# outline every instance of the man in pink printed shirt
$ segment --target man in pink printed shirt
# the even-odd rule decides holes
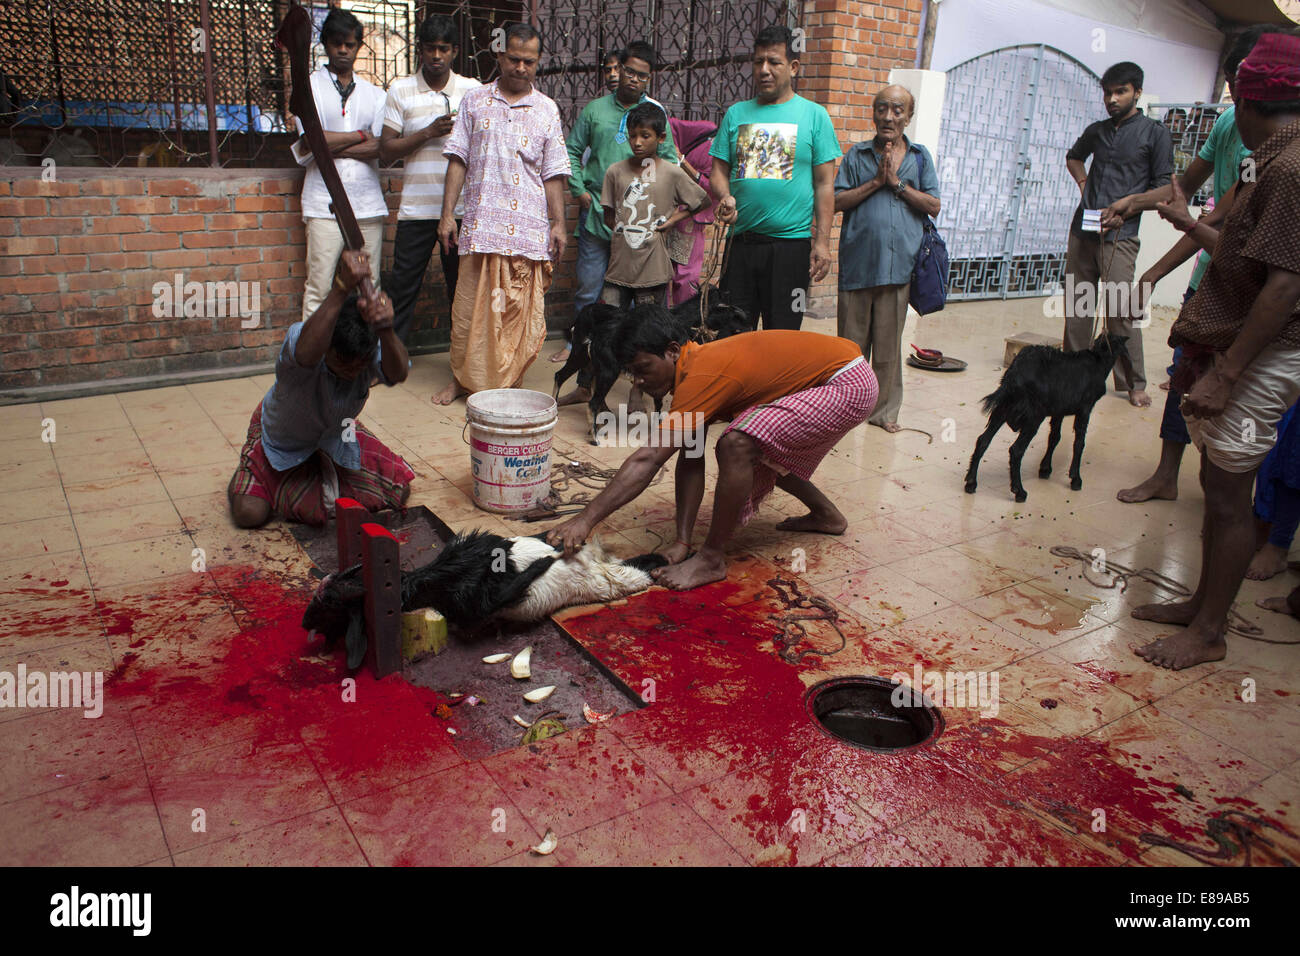
[[[450,362],[454,380],[431,399],[442,406],[469,392],[517,386],[538,353],[545,337],[544,297],[551,280],[553,262],[561,259],[567,242],[563,190],[571,169],[558,106],[532,85],[541,53],[541,36],[530,25],[520,23],[505,31],[506,49],[498,54],[499,79],[466,94],[443,152],[449,160],[438,236],[445,252],[458,245],[462,259],[452,314]],[[454,209],[463,187],[465,193],[463,227],[458,236]]]

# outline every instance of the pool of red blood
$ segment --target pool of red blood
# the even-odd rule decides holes
[[[983,862],[1109,862],[1101,846],[1133,859],[1148,847],[1142,834],[1155,833],[1213,852],[1204,823],[1227,807],[1263,815],[1246,799],[1199,792],[1192,806],[1160,772],[1116,752],[1098,738],[1061,739],[1031,735],[996,717],[950,728],[934,745],[896,754],[871,754],[834,742],[810,726],[801,702],[819,659],[792,666],[774,654],[766,609],[719,604],[736,593],[735,582],[726,581],[685,594],[652,589],[619,605],[562,614],[561,626],[651,706],[615,718],[604,725],[679,790],[692,788],[695,768],[703,768],[701,793],[729,820],[764,847],[788,843],[791,814],[830,793],[850,794],[886,827],[922,815],[970,827],[969,837],[983,843]],[[321,760],[358,774],[399,760],[412,767],[448,750],[446,724],[433,714],[446,695],[407,683],[399,674],[380,680],[356,673],[355,703],[344,701],[342,650],[321,659],[298,622],[315,582],[285,579],[247,566],[211,570],[212,579],[240,621],[240,630],[208,658],[140,665],[136,649],[122,654],[108,684],[109,699],[130,711],[147,758],[168,756],[182,737],[195,749],[241,738],[267,745],[296,737],[318,724],[337,730]],[[137,608],[100,600],[99,610],[110,632],[141,648],[167,636],[167,628],[184,623],[194,585],[160,586],[143,621]],[[1108,832],[1091,832],[1092,810],[1108,807]],[[723,777],[754,785],[747,799],[733,800],[745,788],[719,789]],[[1028,765],[1007,776],[995,763],[1013,758]],[[1020,822],[1031,816],[1052,825],[1035,827],[1029,841]],[[1280,862],[1286,849],[1256,857],[1256,862]],[[797,849],[782,856],[781,862],[800,863]],[[976,823],[961,822],[978,810]]]

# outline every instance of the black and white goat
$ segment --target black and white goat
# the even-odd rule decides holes
[[[1080,465],[1090,415],[1097,400],[1106,393],[1106,382],[1116,361],[1127,353],[1124,336],[1103,334],[1096,339],[1090,349],[1068,353],[1050,346],[1028,346],[1021,350],[1004,373],[997,390],[983,399],[983,409],[989,415],[988,426],[977,440],[965,480],[965,491],[972,494],[976,491],[978,465],[995,433],[1005,424],[1020,434],[1010,449],[1010,471],[1011,487],[1017,503],[1028,499],[1020,475],[1023,456],[1044,419],[1051,419],[1047,450],[1039,469],[1039,478],[1051,477],[1053,452],[1060,439],[1062,419],[1066,416],[1074,416],[1073,456],[1069,471],[1072,490],[1082,489]]]
[[[608,393],[620,375],[621,368],[616,349],[620,328],[627,313],[602,301],[584,308],[579,314],[572,330],[572,351],[564,366],[555,373],[553,396],[558,398],[562,386],[574,374],[589,366],[592,374],[591,397],[588,403],[592,423],[597,420],[596,416],[609,410],[606,401]],[[732,306],[716,302],[712,303],[702,325],[700,321],[700,298],[698,294],[669,310],[681,341],[706,342],[753,330],[745,311]],[[656,411],[661,410],[661,400],[655,399]]]
[[[433,607],[451,624],[466,627],[494,618],[526,622],[537,621],[566,606],[615,600],[649,588],[653,582],[649,572],[668,563],[662,555],[650,553],[623,561],[606,556],[598,542],[589,543],[568,560],[544,540],[546,534],[508,538],[487,532],[476,531],[455,536],[429,564],[401,575],[401,606],[404,611]],[[302,628],[325,635],[330,646],[345,637],[350,669],[358,667],[365,656],[366,640],[363,622],[364,588],[361,564],[324,577],[302,617]]]

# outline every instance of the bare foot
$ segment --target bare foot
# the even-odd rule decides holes
[[[1300,619],[1300,586],[1285,596],[1278,596],[1258,599],[1255,604],[1259,607],[1278,613],[1289,614]]]
[[[1246,577],[1252,580],[1267,580],[1281,573],[1287,569],[1287,552],[1270,543],[1266,542],[1255,554],[1246,572]]]
[[[887,422],[883,423],[869,422],[871,424],[881,428],[888,433],[896,433],[901,430],[901,426],[896,422]]]
[[[549,361],[553,363],[561,363],[566,362],[570,355],[571,351],[571,346],[566,346],[566,347],[557,351],[551,355]]]
[[[1131,611],[1131,616],[1136,619],[1168,624],[1187,625],[1192,621],[1198,609],[1192,605],[1191,600],[1173,603],[1153,603],[1140,606]]]
[[[720,557],[711,557],[701,552],[697,553],[681,563],[658,569],[651,573],[659,585],[678,590],[689,590],[712,582],[724,580],[726,576],[726,562]]]
[[[459,383],[454,381],[430,398],[433,404],[445,406],[450,404],[457,398],[463,395],[467,394],[467,389],[463,388]]]
[[[1165,381],[1158,386],[1160,390],[1169,391],[1171,388],[1171,381]]]
[[[1176,500],[1178,496],[1176,479],[1168,479],[1157,472],[1136,487],[1119,490],[1116,497],[1119,501],[1127,503],[1138,503],[1153,499]]]
[[[1149,407],[1152,403],[1150,398],[1144,390],[1129,390],[1129,400],[1131,404],[1137,407]]]
[[[572,390],[557,400],[557,406],[564,406],[576,404],[584,404],[590,400],[592,392],[588,389],[579,387]]]
[[[1199,628],[1190,628],[1184,632],[1154,641],[1135,650],[1136,655],[1157,666],[1174,670],[1180,670],[1201,663],[1223,660],[1226,656],[1226,643],[1221,633],[1209,632]]]
[[[832,515],[824,515],[811,512],[804,516],[786,518],[777,524],[776,528],[783,531],[814,532],[835,535],[843,534],[847,527],[847,519],[838,510]]]

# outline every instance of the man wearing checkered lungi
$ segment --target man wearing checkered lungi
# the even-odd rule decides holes
[[[683,340],[663,306],[645,305],[634,308],[619,331],[619,361],[645,393],[658,398],[673,393],[672,410],[651,431],[650,445],[638,449],[625,461],[607,487],[578,515],[551,530],[547,541],[571,554],[579,549],[597,523],[643,492],[665,462],[676,452],[676,542],[664,552],[671,565],[653,573],[661,585],[686,590],[726,578],[725,548],[736,529],[752,517],[758,504],[776,486],[799,499],[810,512],[778,523],[778,530],[842,534],[848,525],[844,514],[809,480],[821,460],[846,433],[869,418],[879,396],[876,378],[853,341],[813,332],[770,330],[747,333],[700,345]],[[704,431],[711,422],[730,422],[717,442],[718,476],[712,518],[704,545],[692,555],[691,541],[705,486]]]
[[[323,526],[333,511],[336,497],[351,497],[372,511],[403,506],[414,474],[410,467],[357,421],[374,381],[392,386],[406,380],[410,362],[406,351],[393,329],[393,306],[387,295],[377,292],[372,299],[358,299],[352,290],[371,272],[365,252],[345,251],[329,294],[305,322],[294,323],[288,330],[276,364],[276,380],[253,413],[238,467],[227,489],[233,523],[242,528],[259,527],[276,514],[291,521]]]

